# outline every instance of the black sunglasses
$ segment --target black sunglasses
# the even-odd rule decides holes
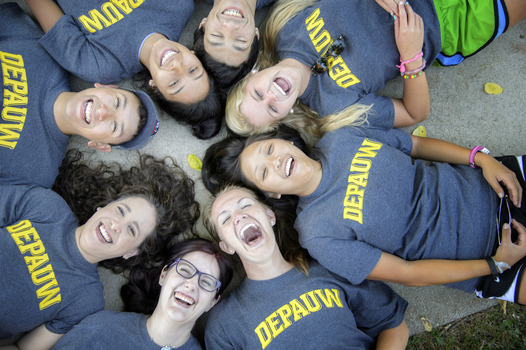
[[[325,73],[329,67],[330,62],[334,60],[339,55],[344,52],[345,48],[345,44],[343,35],[340,35],[337,39],[333,41],[324,54],[316,60],[314,64],[311,67],[311,71],[315,74],[313,75]]]

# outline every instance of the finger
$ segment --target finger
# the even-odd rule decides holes
[[[508,190],[508,191],[510,198],[516,207],[520,206],[520,202],[522,197],[522,188],[519,183],[515,176],[510,176],[512,177],[505,177],[501,180]]]
[[[400,26],[403,28],[407,27],[407,13],[405,7],[404,2],[400,2],[398,6],[398,10],[399,14],[398,19],[400,19]]]
[[[504,191],[497,179],[492,178],[490,182],[488,179],[489,186],[490,185],[500,198],[503,198],[504,196]]]
[[[509,224],[508,223],[504,223],[502,227],[502,238],[501,245],[512,243],[511,240],[511,228]]]
[[[526,246],[526,228],[520,223],[517,220],[513,219],[512,222],[513,227],[515,228],[518,234],[517,241],[514,243],[520,246]]]

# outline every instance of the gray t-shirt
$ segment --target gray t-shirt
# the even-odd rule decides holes
[[[125,312],[119,312],[104,310],[87,317],[59,340],[53,349],[58,350],[62,349],[66,350],[81,349],[114,350],[118,349],[141,350],[158,350],[162,347],[152,341],[147,331],[146,324],[149,315]],[[202,350],[202,348],[196,339],[191,335],[187,342],[180,347],[173,349],[188,350]]]
[[[57,22],[42,38],[40,42],[50,55],[65,69],[87,82],[110,83],[117,82],[130,77],[145,69],[139,61],[139,50],[144,39],[152,33],[161,33],[171,40],[177,41],[194,10],[194,0],[173,0],[167,1],[157,0],[121,1],[91,0],[58,0],[59,5],[65,14]]]
[[[0,245],[2,249],[0,256],[0,278],[2,282],[2,288],[0,292],[0,338],[6,338],[30,330],[45,323],[47,329],[53,333],[64,334],[85,317],[104,308],[103,287],[95,264],[89,263],[81,254],[75,240],[75,231],[78,226],[76,218],[64,200],[52,190],[36,187],[15,185],[17,186],[0,186]]]
[[[394,39],[394,22],[391,16],[374,1],[319,0],[317,4],[302,11],[295,17],[289,20],[278,35],[276,46],[280,60],[287,58],[292,58],[310,66],[323,54],[332,41],[343,35],[346,47],[342,54],[336,58],[328,72],[312,76],[307,89],[299,99],[323,116],[337,112],[354,103],[369,105],[374,103],[374,109],[383,113],[389,111],[385,116],[394,115],[394,107],[390,98],[376,95],[376,92],[384,87],[386,82],[398,76],[400,72],[396,65],[400,63],[400,55]],[[440,26],[432,0],[410,2],[414,9],[422,18],[425,25],[423,52],[428,65],[432,63],[441,49]]]
[[[69,90],[69,79],[67,75],[38,43],[38,39],[43,35],[42,31],[16,3],[0,4],[0,64],[4,73],[0,91],[4,100],[0,107],[1,116],[0,123],[0,184],[36,184],[50,189],[58,173],[58,169],[65,154],[69,138],[59,130],[54,119],[53,106],[59,94]]]
[[[461,165],[456,166],[445,163],[430,163],[411,159],[412,142],[410,135],[400,130],[371,126],[364,128],[341,128],[324,136],[317,146],[323,155],[322,160],[323,175],[320,185],[311,195],[300,198],[297,210],[298,216],[294,225],[298,231],[301,245],[326,268],[346,278],[353,283],[360,283],[370,274],[384,251],[407,260],[434,259],[478,259],[490,256],[494,247],[496,229],[497,195],[483,177],[481,170]],[[474,291],[478,278],[449,285],[468,292]]]
[[[374,348],[377,336],[383,331],[401,325],[408,303],[382,282],[368,281],[356,286],[328,271],[313,260],[310,265],[308,276],[296,269],[269,280],[259,281],[247,279],[224,300],[212,309],[205,331],[205,341],[207,349],[369,349]]]

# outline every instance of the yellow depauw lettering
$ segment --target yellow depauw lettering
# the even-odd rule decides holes
[[[32,281],[35,286],[42,285],[36,292],[37,299],[44,299],[39,302],[39,309],[42,310],[50,306],[61,302],[60,288],[56,279],[54,271],[52,266],[49,262],[49,257],[45,252],[45,248],[38,233],[29,220],[23,220],[18,223],[7,227],[7,230],[22,254],[29,253],[31,254],[24,256],[24,260],[28,269]]]
[[[262,321],[255,330],[255,331],[262,346],[262,349],[265,349],[272,340],[272,335],[270,329],[268,325],[265,321]]]
[[[20,133],[23,129],[25,122],[28,109],[21,106],[27,106],[28,100],[28,88],[26,72],[24,65],[24,61],[22,56],[18,54],[14,54],[0,51],[0,59],[4,88],[4,96],[2,105],[1,118],[5,121],[14,123],[0,123],[0,147],[11,149],[16,147],[17,141],[20,137]]]
[[[327,30],[323,29],[324,25],[324,21],[322,17],[320,17],[320,9],[316,8],[305,20],[305,25],[312,43],[318,53],[322,53],[322,57],[326,53],[333,41],[330,34]],[[360,81],[351,71],[340,55],[335,58],[330,55],[327,59],[328,71],[329,75],[337,85],[343,88],[347,88],[360,82]]]
[[[82,15],[77,19],[88,32],[93,33],[104,28],[109,27],[125,17],[123,16],[129,14],[136,8],[142,4],[145,0],[111,0],[102,4],[100,10],[96,9],[90,10],[87,15]]]
[[[303,301],[303,305],[298,299],[294,299],[269,315],[266,319],[257,326],[255,330],[263,350],[280,334],[295,322],[313,313],[322,309],[324,304],[326,308],[332,308],[336,306],[343,308],[343,304],[341,300],[339,291],[336,289],[318,289],[303,294],[299,297]],[[291,321],[291,315],[294,315],[294,321]]]
[[[363,225],[363,204],[368,177],[370,168],[372,164],[372,159],[376,157],[378,151],[382,146],[382,144],[378,142],[364,139],[360,148],[353,158],[350,168],[351,173],[348,177],[348,184],[345,197],[343,203],[343,218],[355,221]]]

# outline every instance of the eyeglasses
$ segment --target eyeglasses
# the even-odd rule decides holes
[[[316,60],[314,64],[311,67],[311,71],[315,74],[313,75],[325,73],[329,67],[330,63],[345,50],[345,44],[343,35],[341,35],[335,40],[334,40],[324,54]]]
[[[201,272],[191,263],[184,259],[178,258],[168,267],[170,268],[176,264],[176,270],[180,276],[189,279],[193,277],[198,273],[198,281],[199,287],[208,292],[213,292],[220,289],[221,285],[221,282],[213,276],[209,274]]]

